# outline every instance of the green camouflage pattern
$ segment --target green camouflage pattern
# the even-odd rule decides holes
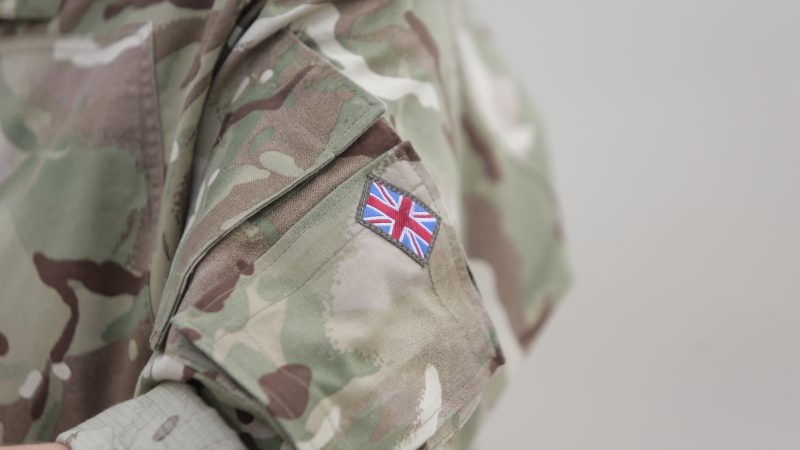
[[[207,448],[232,448],[231,432],[243,449],[467,448],[568,284],[561,227],[540,123],[482,29],[458,0],[437,2],[382,0],[326,2],[286,0],[0,0],[0,87],[0,443],[59,440],[74,448],[196,448],[201,427]],[[441,217],[436,244],[424,266],[355,220],[367,177],[376,176],[415,195]],[[197,396],[214,409],[195,418],[185,395]]]

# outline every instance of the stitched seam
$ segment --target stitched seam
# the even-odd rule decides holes
[[[156,118],[153,123],[146,132],[144,140],[146,174],[155,178],[152,182],[152,198],[157,199],[153,202],[148,200],[148,213],[153,224],[153,232],[158,234],[158,216],[163,195],[165,179],[163,144],[163,137],[161,127],[161,115],[156,80],[154,46],[155,25],[151,23],[151,29],[146,40],[146,55],[142,60],[142,83],[140,90],[150,89],[152,104],[147,108],[141,107]],[[147,308],[150,313],[151,321],[155,322],[156,313],[153,309],[153,301],[148,282]],[[160,240],[155,235],[155,242],[151,251],[150,260],[153,253],[160,251]],[[144,95],[139,95],[140,106],[143,102]]]

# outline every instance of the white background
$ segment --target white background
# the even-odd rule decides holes
[[[479,438],[478,449],[609,450],[759,450],[800,449],[800,77],[800,2],[785,0],[621,0],[481,1],[472,2],[493,32],[500,49],[544,115],[552,146],[557,187],[563,208],[575,283]]]

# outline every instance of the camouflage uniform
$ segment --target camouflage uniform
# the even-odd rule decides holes
[[[480,30],[458,1],[373,0],[329,2],[287,0],[0,0],[0,443],[58,440],[76,449],[139,448],[387,449],[464,448],[568,283],[560,227],[541,131],[533,114]]]

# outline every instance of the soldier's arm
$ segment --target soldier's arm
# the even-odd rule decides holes
[[[432,58],[403,77],[374,72],[363,56],[340,44],[340,9],[319,4],[283,31],[258,38],[279,20],[268,12],[247,31],[219,71],[220,86],[211,92],[198,151],[209,155],[199,178],[190,218],[163,294],[152,343],[156,351],[146,370],[137,396],[58,436],[75,450],[101,448],[116,439],[123,448],[281,448],[435,448],[447,441],[471,418],[493,373],[505,362],[499,339],[509,335],[519,348],[529,341],[550,303],[560,292],[560,247],[555,240],[556,220],[538,137],[528,142],[524,134],[510,143],[495,134],[510,123],[518,130],[530,118],[516,115],[501,121],[499,129],[471,109],[484,107],[485,95],[465,81],[463,91],[441,87],[450,74],[435,74],[439,56],[422,21],[412,12],[384,19],[402,21]],[[514,211],[520,204],[537,210],[515,222]],[[475,104],[460,105],[448,95],[462,96]],[[388,61],[385,72],[407,70]],[[390,34],[404,47],[409,37]],[[533,195],[514,194],[515,189],[532,189]],[[453,155],[465,152],[463,166]]]

